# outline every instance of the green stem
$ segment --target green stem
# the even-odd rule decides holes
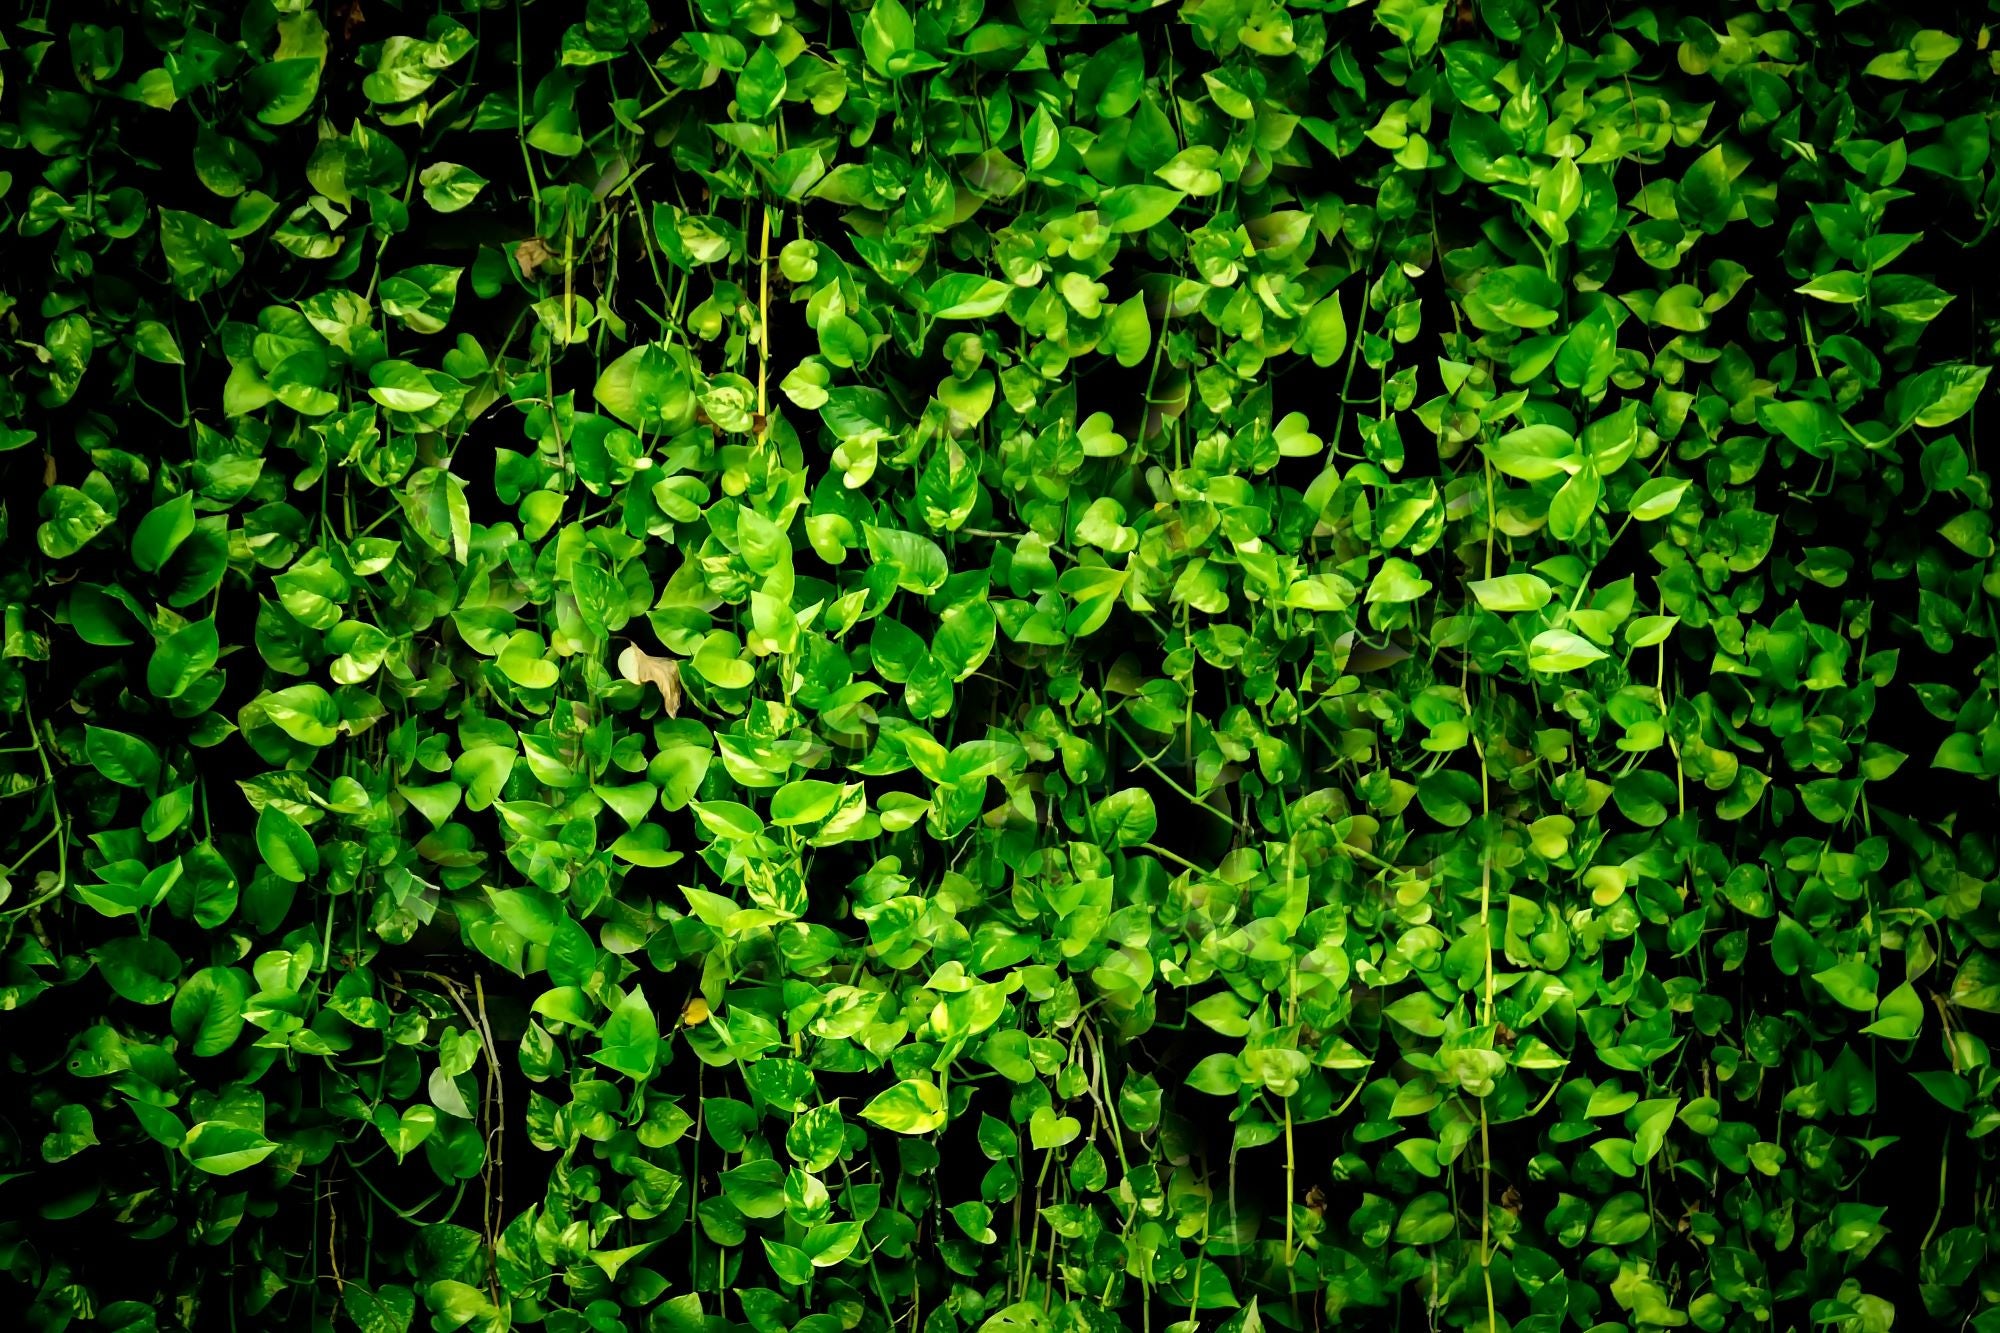
[[[1164,771],[1151,757],[1147,756],[1136,740],[1113,718],[1108,718],[1111,726],[1133,749],[1141,765],[1149,770],[1177,794],[1196,806],[1233,826],[1234,821],[1231,816],[1211,805],[1203,798],[1196,795]]]

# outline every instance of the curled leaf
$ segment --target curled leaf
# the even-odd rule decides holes
[[[618,660],[618,668],[623,679],[636,683],[651,683],[658,687],[666,714],[670,719],[677,718],[683,697],[680,681],[680,665],[676,659],[652,656],[633,644],[623,651]]]

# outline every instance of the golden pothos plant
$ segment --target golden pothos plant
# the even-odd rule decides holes
[[[1992,487],[1977,437],[1999,336],[1991,4],[1688,0],[1590,6],[1519,0],[865,0],[37,1],[0,15],[0,319],[0,1323],[23,1330],[656,1333],[1311,1333],[1335,1327],[1510,1333],[2000,1328],[1992,1015],[2000,1010],[2000,721]]]

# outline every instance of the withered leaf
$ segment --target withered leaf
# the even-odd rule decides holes
[[[514,256],[524,278],[532,278],[540,267],[554,258],[554,253],[540,236],[533,236],[515,245]]]
[[[618,669],[623,679],[637,683],[650,682],[658,687],[666,714],[670,719],[677,718],[682,699],[679,662],[670,658],[653,656],[634,645],[626,648],[618,658]]]

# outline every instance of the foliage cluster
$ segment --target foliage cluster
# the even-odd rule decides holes
[[[1331,1326],[1529,1332],[1953,1327],[2000,1333],[1991,1015],[2000,1011],[2000,573],[1976,425],[1996,348],[1994,102],[2000,68],[1980,6],[1831,0],[1190,0],[1170,7],[1108,0],[440,0],[36,0],[0,29],[0,218],[9,240],[0,395],[0,1299],[8,1328],[675,1333],[1302,1333]]]

